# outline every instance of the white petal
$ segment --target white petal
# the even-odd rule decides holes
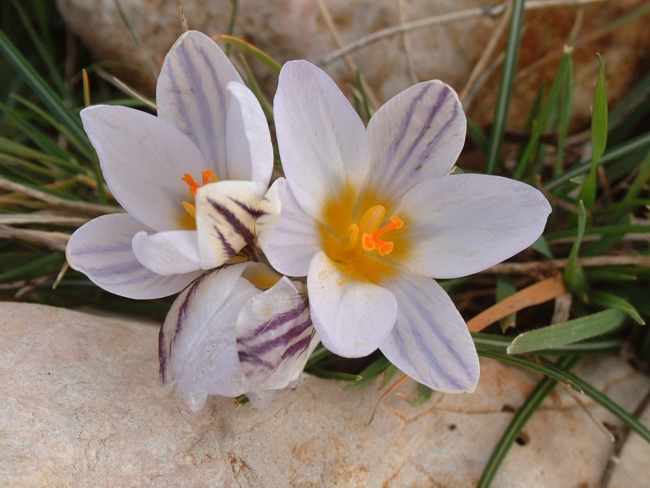
[[[248,391],[248,383],[241,368],[236,343],[236,325],[238,315],[243,305],[252,297],[261,292],[240,276],[245,269],[247,262],[203,275],[184,291],[174,302],[161,329],[159,340],[160,371],[163,382],[175,379],[179,390],[194,411],[200,410],[208,394],[217,394],[227,396],[237,396]]]
[[[385,285],[393,292],[398,305],[398,313],[396,325],[380,348],[382,352],[393,364],[417,381],[435,390],[448,393],[473,392],[479,377],[479,363],[476,350],[466,325],[447,293],[433,280],[405,272]]]
[[[230,61],[215,42],[205,35],[196,31],[189,31],[180,37],[166,56],[157,85],[157,104],[158,116],[174,125],[189,137],[200,150],[209,164],[204,169],[213,169],[220,179],[230,179],[227,166],[226,147],[226,120],[230,96],[227,89],[228,82],[234,81],[242,83],[242,80]]]
[[[81,115],[84,127],[98,155],[104,177],[117,201],[135,218],[156,231],[181,229],[186,214],[182,201],[190,199],[189,186],[182,180],[184,173],[189,173],[195,178],[200,178],[201,171],[207,169],[207,164],[195,145],[183,134],[172,125],[147,113],[125,107],[100,105],[83,109]]]
[[[473,274],[500,262],[527,248],[541,235],[551,209],[546,199],[540,192],[528,185],[509,179],[495,176],[462,174],[440,177],[421,183],[406,194],[395,213],[405,220],[403,234],[411,246],[405,264],[410,270],[419,275],[437,278],[453,278]]]
[[[140,263],[150,270],[158,274],[167,276],[177,274],[187,273],[200,270],[198,237],[196,231],[171,231],[149,234],[145,231],[140,231],[133,238],[132,245],[134,254]]]
[[[362,122],[348,101],[326,73],[306,61],[290,61],[284,65],[280,74],[278,88],[274,101],[274,113],[278,143],[284,171],[296,198],[305,212],[313,218],[320,219],[324,204],[328,199],[338,197],[346,184],[358,191],[368,172],[369,150],[367,135]]]
[[[206,185],[199,189],[196,196],[196,221],[198,234],[200,254],[200,261],[202,269],[208,269],[220,266],[247,245],[253,242],[255,235],[255,223],[259,215],[259,205],[265,193],[266,185],[257,182],[245,181],[223,181]]]
[[[251,298],[241,310],[237,322],[237,340],[240,360],[251,390],[256,391],[284,388],[301,373],[308,358],[315,333],[310,317],[307,300],[291,282],[284,276],[271,288]]]
[[[253,92],[241,83],[232,82],[228,84],[228,89],[232,97],[228,108],[227,119],[227,157],[229,172],[229,179],[256,181],[268,186],[272,174],[274,155],[268,123],[265,115]]]
[[[309,268],[309,264],[315,253],[321,249],[321,238],[318,232],[318,222],[310,217],[301,209],[284,178],[277,179],[267,193],[260,208],[265,214],[258,219],[257,225],[258,241],[262,249],[272,266],[280,272],[289,276],[306,276]]]
[[[131,244],[134,234],[140,231],[153,231],[127,214],[112,214],[99,217],[89,222],[80,228],[71,236],[66,249],[67,259],[71,267],[84,273],[97,285],[112,293],[134,299],[152,299],[171,295],[181,290],[201,273],[193,273],[171,276],[163,276],[155,273],[142,266],[133,252]]]
[[[437,80],[420,83],[408,89],[391,99],[374,114],[368,125],[368,136],[370,141],[371,161],[372,170],[368,175],[368,184],[370,188],[386,198],[396,201],[410,189],[418,183],[431,178],[447,174],[452,168],[464,145],[466,129],[466,119],[458,97],[452,88]]]
[[[388,290],[368,282],[353,279],[342,273],[336,265],[320,250],[314,257],[310,265],[308,276],[308,285],[312,320],[321,340],[327,349],[336,354],[345,357],[364,357],[379,347],[394,326],[397,314],[397,305],[393,294]]]

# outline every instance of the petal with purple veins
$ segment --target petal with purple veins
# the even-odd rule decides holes
[[[183,34],[172,47],[166,57],[158,80],[156,97],[158,117],[171,123],[190,138],[202,153],[209,165],[202,169],[212,169],[220,179],[229,179],[226,151],[226,121],[230,96],[226,86],[232,81],[243,83],[241,78],[228,58],[214,41],[207,36],[197,31],[190,31]]]
[[[171,295],[180,291],[201,273],[197,272],[171,276],[164,276],[153,272],[142,265],[135,256],[132,247],[133,236],[139,232],[153,232],[150,228],[146,227],[128,214],[112,214],[96,218],[81,227],[71,236],[66,249],[66,257],[71,267],[84,273],[97,285],[112,293],[134,299],[152,299]]]
[[[395,326],[380,348],[384,355],[397,367],[417,381],[435,390],[448,393],[473,392],[479,377],[479,362],[475,347],[466,325],[447,293],[432,279],[421,277],[406,271],[386,283],[387,288],[391,290],[398,304],[398,314]]]
[[[424,180],[445,175],[451,170],[464,145],[466,129],[466,119],[458,97],[452,88],[442,82],[435,80],[417,84],[400,93],[386,103],[373,115],[368,125],[368,134],[370,145],[372,170],[368,175],[367,186],[386,199],[396,201],[411,188]]]
[[[265,193],[266,187],[263,183],[244,181],[222,181],[206,185],[199,189],[196,196],[196,221],[198,236],[201,268],[208,269],[220,266],[233,257],[243,248],[247,245],[252,244],[255,237],[255,223],[260,214],[259,205]]]

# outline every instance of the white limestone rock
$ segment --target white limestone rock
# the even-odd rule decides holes
[[[514,414],[539,379],[532,374],[492,361],[482,361],[482,377],[474,395],[436,395],[422,406],[415,408],[393,393],[380,404],[372,424],[367,423],[383,392],[378,390],[378,383],[353,391],[341,391],[343,383],[308,377],[294,390],[281,393],[267,408],[256,410],[249,405],[238,408],[232,399],[211,397],[200,414],[193,414],[175,390],[162,387],[158,380],[157,325],[122,319],[109,318],[38,305],[0,302],[0,379],[3,391],[0,407],[0,476],[3,486],[192,487],[442,487],[467,488],[475,486],[492,451]],[[609,440],[565,392],[558,388],[524,429],[528,443],[514,445],[492,486],[498,487],[596,486],[613,449]],[[585,361],[576,371],[630,410],[635,408],[650,387],[648,378],[634,371],[621,359],[607,357]],[[646,444],[631,439],[620,461],[627,479],[650,479]],[[621,424],[599,407],[589,406],[598,417],[613,425]],[[416,386],[407,384],[397,390],[399,394],[415,395]]]

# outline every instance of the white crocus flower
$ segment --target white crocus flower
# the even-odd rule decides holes
[[[284,388],[297,379],[311,353],[318,343],[318,337],[313,328],[302,283],[290,281],[287,277],[282,277],[263,264],[249,262],[226,267],[203,275],[184,290],[175,301],[160,331],[159,344],[160,371],[163,382],[175,381],[179,391],[195,413],[202,408],[209,394],[235,397],[245,393],[254,401],[264,392]]]
[[[419,83],[393,98],[376,112],[366,128],[347,100],[326,73],[305,61],[288,62],[281,71],[274,107],[277,136],[286,179],[277,180],[267,195],[269,211],[280,209],[278,220],[263,217],[258,224],[258,239],[271,264],[280,272],[290,276],[306,276],[313,323],[325,347],[344,357],[363,357],[377,348],[396,366],[419,382],[442,392],[473,391],[479,378],[478,356],[465,322],[444,290],[432,278],[454,278],[472,274],[495,264],[530,246],[542,232],[551,207],[541,193],[528,185],[500,177],[469,174],[449,175],[465,141],[466,119],[454,90],[439,81]]]
[[[209,37],[191,30],[181,36],[166,56],[157,85],[157,117],[138,110],[117,106],[92,106],[80,112],[84,127],[98,155],[104,177],[114,196],[128,213],[101,216],[75,231],[68,245],[67,258],[72,267],[83,272],[100,287],[123,296],[140,299],[161,297],[178,292],[206,270],[220,266],[253,240],[259,202],[264,195],[270,179],[273,163],[273,150],[266,119],[258,102],[221,49]]]

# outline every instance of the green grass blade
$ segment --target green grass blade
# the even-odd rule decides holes
[[[496,283],[495,298],[497,303],[514,294],[517,290],[511,279],[508,275],[497,275]],[[499,321],[502,332],[511,327],[514,327],[516,323],[516,313],[512,313]]]
[[[623,298],[613,294],[605,292],[594,291],[589,293],[590,302],[603,307],[612,307],[612,309],[619,309],[627,314],[640,325],[645,325],[645,322],[632,304]]]
[[[507,354],[522,354],[556,347],[577,342],[602,335],[617,329],[624,321],[626,314],[617,308],[612,308],[591,315],[522,333],[515,338],[507,349]]]
[[[578,226],[577,237],[572,247],[564,273],[564,280],[567,287],[571,292],[583,294],[586,286],[584,275],[582,269],[577,262],[578,253],[584,236],[586,221],[586,210],[581,200],[579,206],[580,210],[578,218]]]
[[[531,246],[531,248],[538,252],[549,259],[553,259],[554,257],[547,240],[542,234]]]
[[[433,394],[433,390],[425,385],[419,384],[418,397],[408,399],[407,401],[410,405],[414,407],[418,407],[430,400]]]
[[[573,96],[573,61],[571,56],[568,63],[564,83],[561,94],[561,98],[559,104],[560,108],[559,115],[558,143],[555,168],[554,169],[554,176],[562,174],[564,170],[564,158],[566,147],[566,141],[568,134],[571,117],[571,107]]]
[[[592,210],[595,204],[596,198],[597,180],[597,168],[600,160],[605,150],[607,139],[607,101],[605,81],[604,61],[599,54],[600,66],[600,70],[593,101],[592,126],[591,136],[592,146],[592,153],[591,168],[578,196],[578,200],[582,200],[587,209]]]
[[[87,151],[90,151],[90,144],[82,127],[80,119],[74,115],[63,103],[58,95],[54,91],[37,72],[3,32],[0,30],[0,52],[32,89],[41,100],[55,119],[59,120],[74,137],[79,141],[83,141]]]
[[[305,366],[305,369],[309,368],[323,360],[328,358],[328,357],[332,356],[332,353],[320,344],[314,351],[308,360]]]
[[[58,90],[61,97],[69,98],[70,95],[58,70],[52,54],[51,47],[43,43],[37,34],[23,6],[17,0],[13,0],[12,3],[20,18],[22,23],[39,55],[46,67],[49,74]]]
[[[649,151],[641,164],[638,172],[634,180],[630,186],[626,194],[623,199],[623,201],[629,201],[637,198],[647,183],[650,178],[650,153]]]
[[[78,139],[73,132],[69,131],[68,127],[57,119],[54,115],[46,110],[44,110],[28,100],[18,95],[13,94],[12,97],[44,120],[58,131],[64,137],[78,150],[86,157],[89,158],[92,153],[92,149],[88,144],[88,140],[84,131],[84,139]]]
[[[251,69],[249,64],[244,56],[242,54],[241,60],[247,75],[247,79],[252,90],[259,102],[266,115],[269,119],[273,120],[273,111],[272,106],[262,91],[260,86]]]
[[[4,282],[13,279],[27,279],[32,277],[41,276],[46,273],[55,270],[61,266],[65,260],[64,253],[55,251],[40,258],[29,262],[25,264],[4,272],[0,274],[0,282]]]
[[[608,164],[623,158],[636,152],[642,150],[647,151],[650,147],[650,131],[616,147],[605,153],[598,163],[599,166]],[[553,178],[544,184],[545,188],[550,191],[578,176],[590,170],[592,165],[591,160],[585,162],[575,166],[561,175]]]
[[[572,48],[565,48],[556,76],[551,87],[547,102],[544,106],[536,123],[530,139],[519,162],[513,177],[519,180],[523,178],[529,165],[530,160],[537,150],[541,136],[545,130],[549,119],[558,102],[562,88],[563,88],[568,67],[570,61],[572,56]]]
[[[344,390],[348,390],[355,389],[368,384],[378,377],[382,373],[386,370],[391,363],[388,359],[382,357],[372,363],[360,373],[355,381],[350,383],[344,387]]]
[[[478,353],[480,356],[497,360],[518,366],[524,367],[531,370],[538,372],[554,379],[568,386],[578,392],[583,394],[583,390],[566,377],[556,371],[534,362],[528,361],[524,359],[488,351],[479,351]]]
[[[49,156],[57,158],[61,166],[79,173],[89,173],[88,168],[80,165],[74,156],[69,152],[57,145],[55,141],[46,133],[32,124],[24,117],[20,116],[17,112],[6,105],[0,102],[0,110],[7,118],[11,123],[16,125],[16,127],[45,153]]]
[[[257,58],[273,70],[274,72],[279,73],[281,69],[281,65],[265,52],[249,43],[237,37],[222,34],[211,37],[216,41],[220,41],[240,47],[250,54]]]
[[[556,381],[549,377],[545,377],[537,386],[532,393],[514,416],[510,424],[495,449],[483,472],[482,476],[477,485],[477,488],[486,488],[490,487],[493,480],[510,449],[523,429],[528,420],[537,410],[541,405],[544,399],[549,395],[556,385]],[[563,371],[572,367],[578,362],[579,358],[572,356],[561,359],[559,365],[562,371],[563,376],[568,377]]]
[[[567,367],[561,364],[556,365],[542,358],[542,363],[547,367],[565,376],[583,390],[585,394],[591,398],[616,416],[629,427],[638,434],[645,440],[650,443],[650,430],[644,426],[641,422],[606,395],[602,393],[590,384],[569,372]]]
[[[481,152],[487,156],[489,152],[489,141],[487,137],[479,125],[471,119],[469,117],[467,120],[467,133],[472,142],[474,143]]]
[[[239,0],[234,0],[232,6],[231,15],[227,31],[228,36],[233,36],[236,24],[239,7]],[[230,44],[227,44],[226,49],[226,55],[230,56],[231,46]]]
[[[497,164],[500,159],[511,98],[513,89],[521,39],[523,22],[525,13],[525,0],[513,0],[511,17],[505,58],[492,128],[486,169],[487,174],[496,174]]]

